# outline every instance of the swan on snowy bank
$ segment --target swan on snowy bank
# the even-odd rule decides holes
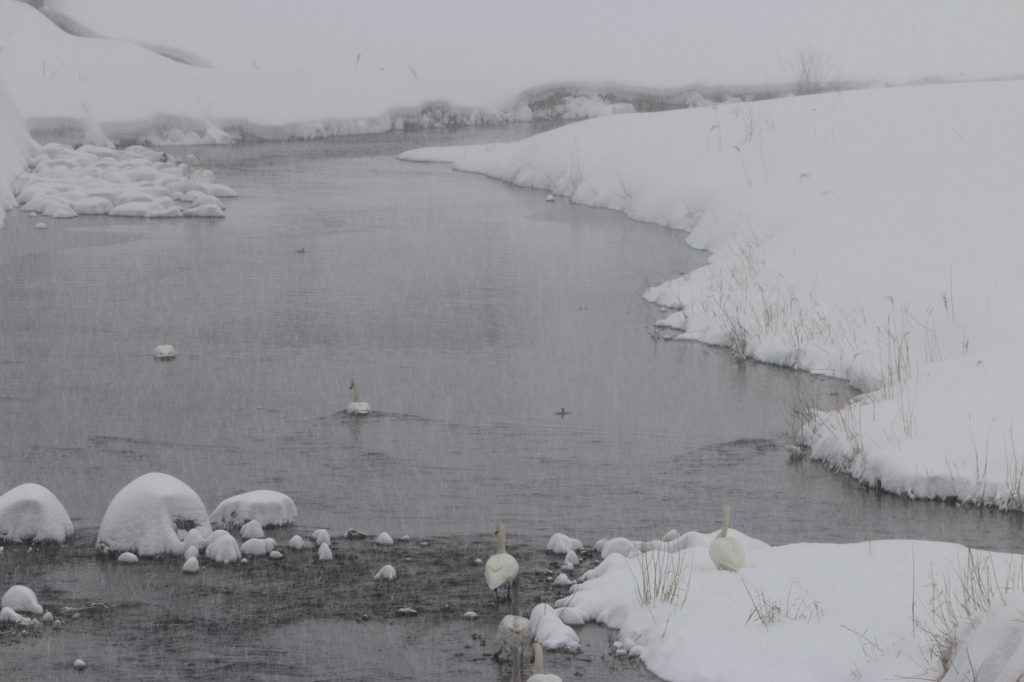
[[[485,577],[488,587],[494,591],[497,600],[498,596],[497,590],[503,585],[507,586],[510,599],[512,584],[519,572],[518,562],[514,557],[506,552],[505,543],[506,530],[504,524],[499,522],[497,526],[496,534],[498,534],[497,553],[489,558],[485,565]]]
[[[740,541],[734,537],[727,537],[731,507],[729,503],[723,503],[723,520],[721,533],[709,545],[709,554],[717,569],[723,569],[735,572],[745,565],[745,551]]]
[[[357,415],[362,415],[369,414],[371,411],[368,403],[360,401],[360,388],[358,380],[352,378],[350,386],[350,389],[354,390],[354,400],[348,404],[346,410],[348,414]]]

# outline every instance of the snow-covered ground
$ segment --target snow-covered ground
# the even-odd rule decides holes
[[[25,131],[108,147],[112,142],[209,143],[384,131],[414,125],[493,122],[549,115],[583,117],[631,110],[606,93],[638,92],[685,99],[701,92],[779,92],[792,83],[799,54],[823,59],[821,77],[871,88],[759,101],[730,101],[681,111],[600,117],[512,144],[410,152],[404,159],[440,162],[688,231],[690,244],[711,251],[708,265],[647,291],[647,300],[677,310],[661,322],[666,336],[728,346],[741,356],[847,379],[865,394],[829,413],[794,404],[805,420],[799,438],[813,457],[891,492],[1024,508],[1024,441],[1017,447],[1013,427],[1024,422],[1024,361],[1014,345],[1024,329],[1024,281],[1018,261],[1024,238],[1024,52],[1019,48],[1024,8],[1017,3],[971,5],[933,2],[859,3],[644,4],[642,9],[586,3],[421,5],[309,3],[169,2],[139,12],[125,2],[49,2],[50,10],[77,33],[116,39],[71,37],[22,2],[0,1],[0,202],[12,206],[15,176],[40,150]],[[628,558],[615,553],[563,604],[620,630],[620,645],[666,679],[886,679],[897,675],[975,679],[1015,679],[1024,668],[1020,646],[1021,556],[972,552],[961,546],[902,540],[843,546],[748,547],[747,565],[736,574],[714,571],[703,543],[683,542]],[[104,548],[180,553],[187,548],[170,523],[183,508],[207,532],[205,507],[187,485],[150,476],[116,497],[98,535]],[[156,521],[142,546],[131,522],[140,506]],[[238,559],[237,545],[212,552],[214,560]],[[554,626],[546,608],[536,618]]]

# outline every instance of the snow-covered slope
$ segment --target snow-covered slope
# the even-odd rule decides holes
[[[1018,255],[1024,248],[1024,118],[1024,81],[1013,81],[868,90],[585,121],[513,144],[407,152],[402,159],[454,161],[454,167],[571,197],[574,202],[624,211],[635,218],[689,230],[689,244],[713,251],[707,266],[646,292],[648,301],[680,309],[661,324],[683,331],[677,337],[731,347],[738,355],[842,378],[870,393],[834,415],[805,411],[808,423],[802,436],[813,455],[885,489],[918,497],[954,497],[1020,508],[1024,451],[1015,449],[1012,425],[1024,423],[1024,360],[1015,345],[1024,330],[1020,305],[1024,291]]]

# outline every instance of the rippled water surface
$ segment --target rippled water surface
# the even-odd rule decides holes
[[[472,558],[489,554],[496,520],[509,525],[509,545],[536,573],[523,594],[534,601],[557,597],[545,584],[544,543],[556,531],[592,542],[613,535],[657,537],[670,529],[708,531],[717,525],[721,500],[732,501],[734,526],[769,543],[842,542],[894,537],[948,540],[994,549],[1017,549],[1021,517],[904,500],[864,489],[811,463],[791,461],[783,445],[797,396],[815,395],[824,405],[847,388],[835,382],[734,359],[727,351],[653,339],[657,311],[639,298],[646,286],[697,267],[706,256],[686,249],[683,234],[577,205],[436,165],[402,164],[391,157],[407,147],[493,140],[495,130],[443,135],[389,135],[304,143],[244,145],[195,150],[222,181],[239,191],[224,220],[143,220],[82,217],[36,231],[34,218],[11,212],[0,240],[0,491],[31,480],[49,487],[64,503],[79,530],[74,544],[33,553],[10,547],[0,560],[0,586],[25,581],[53,605],[92,606],[60,633],[1,648],[13,670],[56,676],[86,649],[100,667],[133,679],[287,679],[428,679],[452,670],[467,678],[498,679],[502,669],[487,656],[498,613]],[[222,498],[263,487],[290,494],[300,509],[300,527],[280,530],[280,539],[318,527],[412,536],[413,542],[385,555],[363,543],[340,545],[340,559],[328,568],[298,556],[280,564],[206,569],[200,577],[184,577],[174,559],[127,567],[95,559],[90,548],[107,503],[127,482],[148,471],[164,471],[192,485],[211,510]],[[549,668],[582,679],[635,679],[646,675],[638,667],[601,656],[608,641],[602,629],[588,628],[582,657],[553,656]],[[411,570],[406,585],[387,594],[370,579],[380,564],[400,561]],[[353,377],[375,412],[364,419],[344,414]],[[149,353],[157,343],[172,343],[181,355],[172,362],[154,362]],[[415,602],[422,614],[416,619],[398,619],[393,609]],[[472,623],[459,618],[469,608],[484,616]]]

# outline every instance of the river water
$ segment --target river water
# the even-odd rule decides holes
[[[0,237],[0,491],[31,480],[60,497],[78,528],[73,544],[34,552],[12,546],[0,557],[0,588],[18,581],[32,586],[47,605],[82,608],[62,631],[1,648],[7,669],[59,680],[76,657],[91,657],[93,669],[135,679],[426,679],[450,672],[472,679],[500,679],[508,668],[492,661],[489,637],[501,616],[471,559],[491,554],[495,522],[509,527],[509,547],[526,566],[525,605],[559,596],[545,581],[557,561],[542,551],[550,534],[564,532],[590,545],[602,536],[659,537],[670,529],[709,531],[718,525],[721,501],[732,502],[734,527],[773,544],[913,537],[1017,551],[1021,516],[906,500],[870,491],[786,452],[792,405],[809,395],[824,405],[849,391],[842,383],[736,359],[724,350],[658,340],[652,324],[662,313],[639,298],[646,287],[699,266],[706,256],[685,247],[685,234],[451,170],[443,165],[398,163],[393,154],[417,146],[515,139],[531,132],[523,126],[498,130],[394,134],[311,142],[249,144],[192,150],[226,183],[238,191],[224,220],[140,220],[85,216],[36,231],[34,218],[12,211]],[[108,502],[130,480],[151,470],[172,474],[192,486],[211,510],[221,499],[251,489],[287,492],[299,506],[299,523],[275,538],[324,526],[338,536],[349,528],[413,539],[389,551],[341,539],[331,567],[294,555],[281,563],[217,568],[184,578],[175,559],[127,567],[96,559],[91,548]],[[583,655],[546,657],[550,671],[585,679],[646,679],[639,667],[607,656],[604,630],[587,627]],[[355,377],[374,414],[358,419],[343,413]],[[390,561],[408,576],[388,589],[372,582],[377,568]],[[158,342],[174,344],[180,356],[172,362],[154,362],[149,353]],[[413,620],[394,616],[402,604],[421,611]],[[470,608],[482,614],[477,622],[460,619]]]

